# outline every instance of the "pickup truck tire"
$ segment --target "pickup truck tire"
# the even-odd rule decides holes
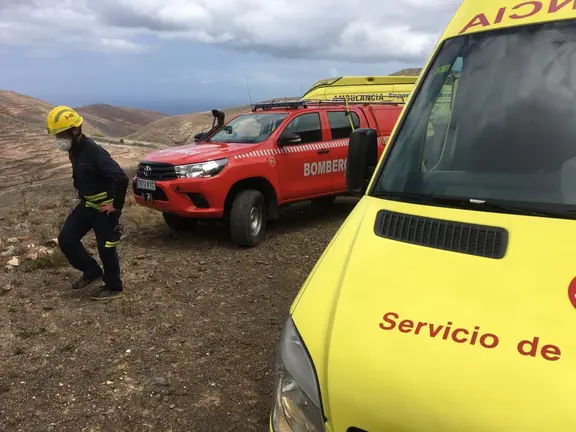
[[[230,233],[233,242],[240,246],[249,247],[255,246],[263,240],[266,234],[266,226],[267,222],[266,205],[265,197],[259,190],[248,189],[240,192],[236,195],[232,204],[230,215]]]
[[[172,229],[177,231],[181,231],[190,229],[194,227],[198,221],[194,219],[182,217],[174,214],[168,213],[163,212],[163,217],[167,225]]]
[[[312,199],[312,203],[314,206],[321,207],[325,207],[330,205],[333,204],[337,197],[336,195],[331,195],[333,196],[328,196]]]

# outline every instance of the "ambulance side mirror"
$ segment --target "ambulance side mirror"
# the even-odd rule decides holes
[[[301,143],[301,138],[298,134],[292,133],[290,134],[282,135],[278,140],[278,145],[280,146],[293,145]]]
[[[378,146],[376,129],[368,128],[360,128],[353,131],[350,136],[348,154],[346,162],[346,182],[348,191],[353,195],[361,196],[365,193],[375,168],[378,162]]]

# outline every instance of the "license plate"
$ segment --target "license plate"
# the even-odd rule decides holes
[[[145,190],[155,191],[156,189],[156,185],[155,181],[142,179],[137,179],[137,188]]]

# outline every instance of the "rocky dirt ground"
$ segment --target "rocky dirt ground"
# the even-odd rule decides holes
[[[0,266],[0,431],[64,431],[85,432],[131,431],[192,432],[266,431],[270,406],[276,341],[292,300],[313,265],[356,201],[342,197],[328,210],[320,211],[305,203],[284,209],[281,220],[270,226],[267,240],[255,249],[239,249],[229,242],[225,228],[218,224],[200,225],[185,235],[171,233],[158,213],[136,206],[130,196],[123,217],[125,236],[119,248],[127,296],[108,303],[91,302],[86,293],[72,294],[67,287],[76,275],[50,240],[56,237],[66,215],[76,201],[68,178],[49,181],[1,196],[0,221],[1,247]],[[85,241],[91,251],[97,253],[92,234]],[[14,255],[18,256],[18,266],[4,268]]]

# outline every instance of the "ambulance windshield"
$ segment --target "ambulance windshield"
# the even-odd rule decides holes
[[[259,113],[257,114],[244,114],[234,119],[224,126],[215,134],[207,140],[208,142],[231,143],[258,143],[267,139],[289,114],[285,113]]]
[[[541,24],[461,36],[445,41],[413,101],[371,194],[403,200],[407,197],[450,197],[503,203],[539,209],[574,211],[576,204],[576,22],[570,21]]]

